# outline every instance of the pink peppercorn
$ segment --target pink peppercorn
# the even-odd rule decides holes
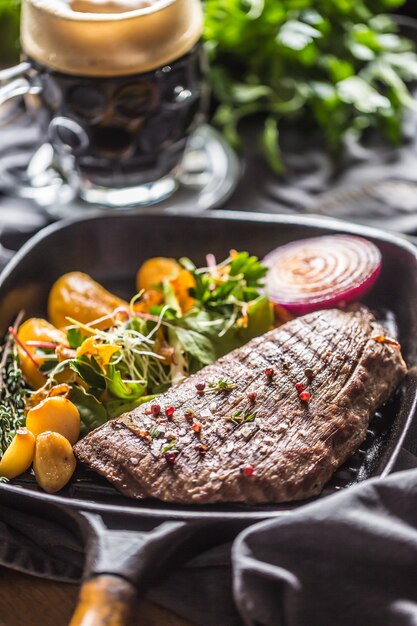
[[[152,415],[157,416],[160,414],[161,410],[161,409],[160,405],[156,404],[152,404],[150,408],[151,412]]]
[[[254,468],[253,465],[247,465],[243,468],[243,472],[245,476],[252,476],[254,472]]]
[[[300,383],[296,383],[295,386],[296,390],[300,393],[304,391],[305,389],[305,385],[303,383],[299,382]]]
[[[174,413],[175,411],[175,407],[173,406],[168,406],[170,407],[166,407],[165,412],[167,417],[171,417]]]
[[[274,370],[271,368],[266,368],[265,370],[265,374],[268,378],[272,378],[274,375]]]
[[[309,402],[311,398],[310,392],[304,391],[299,395],[301,401],[305,402]]]

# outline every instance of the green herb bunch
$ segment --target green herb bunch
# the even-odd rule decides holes
[[[25,420],[24,414],[25,398],[25,386],[18,361],[17,350],[9,338],[4,345],[1,352],[0,363],[0,459],[12,441],[16,432],[19,427],[24,426]]]
[[[239,146],[238,122],[243,118],[254,113],[266,113],[266,118],[262,138],[263,149],[271,166],[279,173],[283,167],[279,144],[279,124],[281,120],[309,121],[323,130],[330,149],[336,154],[350,132],[360,139],[366,129],[376,128],[396,145],[402,140],[402,119],[407,108],[416,106],[407,84],[417,77],[417,56],[410,41],[399,35],[396,23],[383,11],[390,11],[403,4],[405,0],[205,0],[205,38],[211,64],[210,75],[214,94],[219,103],[214,119],[234,146]]]

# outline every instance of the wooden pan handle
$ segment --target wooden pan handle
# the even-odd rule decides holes
[[[104,575],[98,575],[84,582],[80,591],[79,601],[69,626],[129,626],[129,619],[133,601],[136,595],[136,591],[133,585],[121,577],[102,574]]]

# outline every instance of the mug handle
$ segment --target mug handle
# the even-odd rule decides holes
[[[37,201],[41,204],[50,203],[56,199],[57,191],[56,176],[49,182],[44,182],[40,185],[33,185],[30,179],[35,174],[30,172],[31,166],[29,162],[26,172],[23,176],[18,172],[9,171],[6,167],[0,167],[0,190],[13,195]],[[25,61],[17,65],[0,71],[0,106],[15,98],[30,94],[36,95],[41,93],[43,89],[37,72],[30,62]],[[47,169],[52,165],[53,157],[52,147],[47,144],[42,144],[33,152],[40,155],[41,161]],[[2,255],[0,249],[0,268],[2,261]]]
[[[29,72],[32,65],[28,62],[22,62],[19,65],[0,71],[0,105],[4,104],[10,99],[27,94],[39,94],[42,89],[41,85],[37,84],[30,79]]]

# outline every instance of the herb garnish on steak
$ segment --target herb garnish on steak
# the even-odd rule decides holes
[[[156,417],[151,404],[143,405],[92,432],[74,447],[78,458],[103,475],[125,494],[138,498],[149,497],[180,503],[245,502],[250,504],[302,499],[318,494],[337,468],[356,450],[365,438],[368,425],[376,409],[388,399],[407,371],[398,346],[382,339],[387,334],[367,309],[363,307],[355,311],[322,310],[297,318],[233,351],[158,397],[159,412]],[[174,412],[167,416],[165,407],[174,407]]]

